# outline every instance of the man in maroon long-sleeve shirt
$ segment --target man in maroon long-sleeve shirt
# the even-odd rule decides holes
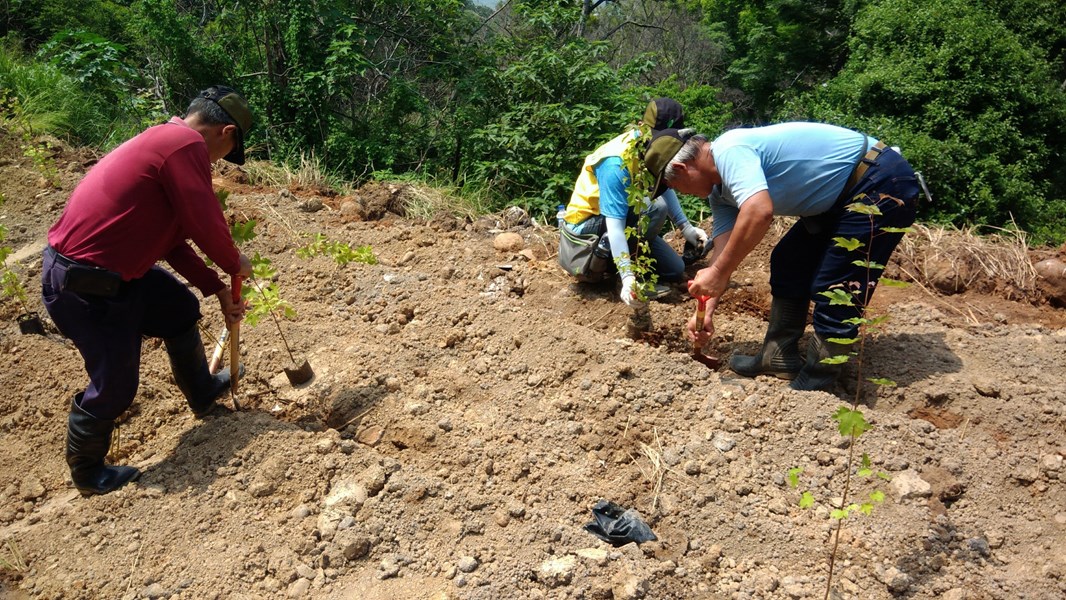
[[[211,375],[196,322],[201,318],[198,299],[187,287],[155,263],[163,259],[206,297],[215,294],[228,324],[242,318],[244,305],[233,302],[227,285],[188,244],[190,240],[227,274],[251,276],[251,262],[236,249],[211,183],[211,163],[222,158],[239,165],[244,163],[244,136],[252,122],[246,101],[230,87],[218,86],[207,89],[191,102],[187,115],[150,128],[116,148],[91,169],[75,189],[59,221],[49,231],[42,272],[43,303],[60,331],[74,342],[83,357],[90,379],[88,387],[72,399],[67,436],[67,460],[75,486],[84,495],[107,493],[140,476],[137,469],[127,466],[107,466],[104,462],[116,418],[131,405],[137,391],[142,335],[163,338],[176,382],[196,416],[206,415],[229,385],[229,370]]]

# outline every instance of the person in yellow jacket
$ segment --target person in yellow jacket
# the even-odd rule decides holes
[[[601,253],[608,249],[613,260],[601,261],[607,276],[615,265],[622,283],[620,299],[631,307],[640,302],[635,292],[637,283],[629,258],[631,248],[639,240],[626,240],[626,226],[636,226],[638,216],[628,202],[629,174],[645,167],[636,158],[629,165],[623,157],[630,145],[638,143],[640,132],[638,128],[631,128],[598,148],[586,158],[560,225],[572,233],[579,235],[600,235],[599,245]],[[688,221],[673,190],[667,189],[653,200],[646,198],[647,208],[641,213],[649,215],[649,224],[645,234],[653,261],[652,266],[661,281],[681,281],[684,276],[685,261],[659,235],[667,217],[680,230],[685,240],[701,253],[707,241],[706,232]],[[680,104],[671,98],[658,98],[648,104],[642,120],[654,130],[684,127],[684,114]]]

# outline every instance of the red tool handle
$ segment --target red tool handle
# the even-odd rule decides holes
[[[705,316],[706,312],[706,307],[709,297],[707,296],[696,297],[697,301],[697,308],[696,317],[697,323],[702,331]]]
[[[697,328],[696,332],[702,331],[706,314],[706,306],[710,296],[696,296],[697,306],[695,317]],[[700,349],[694,341],[693,348],[694,353],[698,353]],[[693,281],[689,279],[687,287],[691,288]]]
[[[231,289],[232,299],[234,303],[239,303],[241,300],[241,294],[243,278],[239,275],[231,275]]]

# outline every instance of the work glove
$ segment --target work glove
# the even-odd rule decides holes
[[[635,308],[641,305],[642,303],[638,298],[636,294],[637,284],[635,277],[631,275],[628,275],[622,278],[622,286],[620,294],[620,298],[628,307]]]
[[[683,238],[690,244],[700,250],[704,248],[708,238],[707,234],[703,229],[694,226],[690,223],[686,222],[681,231]]]

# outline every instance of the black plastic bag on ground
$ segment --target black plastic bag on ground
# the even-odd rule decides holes
[[[640,543],[659,539],[643,521],[637,511],[633,509],[626,509],[612,502],[601,500],[592,509],[594,521],[586,524],[584,528],[598,538],[617,547],[633,542]]]

